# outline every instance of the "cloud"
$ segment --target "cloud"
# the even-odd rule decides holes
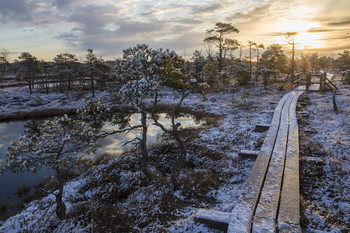
[[[329,37],[321,39],[322,40],[327,40],[325,41],[334,40],[349,40],[349,44],[350,42],[350,35],[346,35],[342,36],[334,37]]]
[[[241,11],[233,14],[227,17],[226,20],[230,21],[249,22],[253,21],[259,18],[260,17],[268,15],[270,11],[271,4],[267,5],[254,8],[251,10],[245,11]]]
[[[40,36],[46,37],[45,42],[55,37],[57,45],[62,46],[62,41],[68,50],[83,51],[90,48],[104,56],[113,56],[121,53],[121,50],[139,43],[147,43],[151,46],[183,50],[185,47],[188,53],[202,46],[206,29],[214,27],[215,23],[227,21],[233,23],[241,32],[233,36],[240,41],[254,40],[259,43],[278,43],[276,37],[283,35],[281,25],[286,22],[301,21],[315,21],[311,28],[306,28],[308,33],[321,34],[323,38],[329,38],[324,44],[343,39],[350,30],[349,5],[348,0],[333,1],[329,0],[315,0],[311,2],[306,2],[302,0],[279,1],[271,0],[246,0],[242,1],[226,0],[206,0],[184,1],[172,0],[166,1],[142,0],[12,0],[0,0],[0,26],[9,32],[26,30],[26,34],[17,34],[16,41],[24,41],[21,37],[26,36],[25,40],[36,40],[36,33],[41,32]],[[16,50],[19,46],[14,44],[12,50]],[[29,32],[32,28],[36,32]],[[6,42],[3,46],[7,46]]]
[[[213,3],[208,6],[193,6],[192,9],[192,13],[197,14],[202,14],[213,13],[219,10],[223,7],[223,4],[219,2],[214,2],[216,3]]]
[[[56,39],[65,41],[66,45],[82,50],[86,50],[87,48],[91,48],[103,55],[113,55],[121,52],[121,50],[134,44],[138,43],[142,43],[146,41],[155,41],[155,38],[162,36],[161,30],[169,32],[173,26],[170,23],[156,20],[150,21],[139,20],[135,17],[124,17],[121,9],[116,6],[104,5],[94,5],[90,4],[83,6],[75,6],[71,14],[67,19],[74,27],[67,31],[60,33],[56,38]],[[182,27],[182,31],[187,28]]]
[[[169,18],[182,17],[191,10],[190,6],[175,4],[164,4],[166,5],[158,6],[154,7],[156,6],[143,5],[142,10],[145,11],[145,10],[148,12],[141,13],[141,15],[146,16],[150,18],[159,19]],[[178,13],[182,12],[181,13],[181,14]]]
[[[33,13],[37,10],[39,6],[37,2],[32,0],[12,0],[10,1],[0,1],[0,21],[1,23],[10,22],[17,22],[24,23],[32,21],[33,17],[32,18]]]
[[[285,32],[270,32],[272,33],[267,33],[263,35],[265,36],[283,36],[287,33]]]
[[[309,33],[318,33],[331,32],[338,31],[338,29],[330,28],[318,27],[316,28],[312,28],[307,31]]]
[[[54,0],[52,4],[52,5],[57,7],[58,8],[65,8],[81,1],[83,0]],[[85,1],[86,3],[86,0]]]
[[[125,10],[119,5],[95,5],[91,3],[86,5],[75,5],[72,9],[71,13],[66,19],[73,27],[67,31],[61,32],[56,39],[65,41],[66,45],[82,50],[90,48],[105,55],[113,55],[119,53],[127,47],[135,45],[138,43],[147,43],[154,46],[169,47],[176,47],[181,49],[192,47],[196,42],[197,46],[201,43],[204,37],[204,33],[198,33],[193,29],[205,22],[199,18],[175,17],[177,18],[168,17],[164,19],[159,19],[156,15],[175,10],[173,9],[163,8],[159,10],[154,10],[151,18],[149,13],[146,18],[133,16],[129,14],[126,17]]]
[[[350,26],[350,18],[344,18],[344,19],[336,21],[330,22],[329,21],[326,25],[331,27],[334,26]]]
[[[40,27],[46,27],[50,25],[55,24],[60,21],[64,18],[64,12],[59,12],[52,8],[52,4],[50,1],[34,0],[12,0],[10,1],[0,1],[0,23],[5,24],[14,24],[20,27],[22,27],[30,25],[34,25]]]

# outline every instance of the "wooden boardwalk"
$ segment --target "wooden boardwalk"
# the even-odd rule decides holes
[[[278,104],[275,110],[267,135],[246,183],[244,188],[241,202],[235,205],[231,213],[227,213],[202,210],[197,214],[197,219],[210,225],[228,232],[236,233],[241,232],[301,232],[300,225],[299,194],[299,132],[296,115],[296,107],[298,99],[303,91],[292,91],[285,95]]]

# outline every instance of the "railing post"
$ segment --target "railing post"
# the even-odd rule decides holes
[[[306,76],[306,91],[309,91],[309,87],[311,82],[311,77],[312,77],[311,73],[307,73]]]
[[[325,86],[325,82],[326,72],[320,75],[320,91],[322,91],[323,90]]]

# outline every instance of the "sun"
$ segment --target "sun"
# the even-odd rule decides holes
[[[295,36],[296,48],[299,49],[313,49],[320,48],[324,47],[324,46],[321,33],[313,33],[303,32],[299,32],[298,35]]]
[[[308,31],[311,30],[309,29],[321,27],[320,26],[317,22],[305,20],[290,20],[287,19],[279,21],[276,25],[276,30],[279,31],[284,32],[282,31],[289,32],[295,32],[299,33],[295,36],[296,49],[312,49],[321,48],[324,46],[321,33],[312,33]],[[285,43],[286,40],[284,36],[280,36],[279,41],[279,43]]]
[[[299,32],[306,31],[312,28],[318,27],[319,25],[318,23],[306,20],[299,20],[283,19],[276,24],[277,26],[277,30],[280,31],[284,31]]]

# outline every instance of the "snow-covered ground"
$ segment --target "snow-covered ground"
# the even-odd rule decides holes
[[[336,95],[336,102],[339,109],[336,113],[333,110],[333,103],[332,99],[333,95],[331,92],[323,93],[308,93],[307,97],[309,103],[305,109],[306,116],[300,116],[301,148],[301,167],[302,225],[306,232],[349,232],[350,226],[350,156],[350,85],[341,85],[339,76],[334,80],[340,89],[338,92],[343,95]]]
[[[83,107],[85,102],[85,98],[87,98],[92,95],[88,93],[87,95],[80,92],[68,93],[59,93],[55,92],[47,94],[39,92],[35,89],[32,95],[29,94],[28,86],[22,86],[18,87],[0,88],[0,120],[14,119],[23,118],[27,116],[31,116],[35,117],[41,115],[49,115],[51,111],[53,114],[59,110],[63,110],[61,114],[66,111],[73,110]],[[99,92],[96,94],[103,99],[105,96],[109,96],[109,93],[105,92]]]
[[[177,148],[171,142],[150,148],[150,167],[160,174],[158,180],[147,181],[138,168],[139,153],[133,152],[97,165],[80,176],[65,185],[63,198],[67,206],[68,218],[61,221],[56,217],[54,194],[29,203],[22,212],[0,223],[0,232],[99,232],[103,231],[130,232],[217,232],[193,221],[198,208],[209,208],[225,212],[230,212],[240,196],[240,191],[254,163],[252,159],[238,158],[239,149],[259,150],[266,134],[254,132],[255,125],[259,123],[270,123],[274,107],[271,101],[279,101],[286,92],[274,91],[275,87],[265,92],[262,87],[250,86],[237,91],[233,97],[232,93],[210,93],[205,100],[197,94],[190,95],[183,104],[197,112],[206,112],[225,116],[216,126],[199,130],[187,130],[188,148],[187,164],[180,177],[184,185],[183,189],[174,193],[169,190],[169,174],[172,162],[177,153]],[[322,167],[324,171],[320,177],[318,186],[308,187],[307,180],[315,178],[302,175],[303,215],[303,228],[308,231],[345,229],[334,223],[330,229],[326,220],[328,210],[334,210],[330,216],[337,214],[344,227],[349,221],[349,191],[346,186],[349,182],[348,146],[349,142],[349,92],[342,90],[346,94],[337,97],[340,113],[332,113],[329,94],[309,94],[310,104],[306,111],[310,113],[308,119],[301,120],[309,134],[300,134],[308,139],[301,143],[302,148],[309,147],[304,143],[316,143],[323,146],[329,157],[323,156],[323,159],[328,159]],[[37,94],[46,103],[35,108],[45,107],[50,104],[55,107],[64,106],[78,106],[84,104],[79,98],[63,95],[54,94],[50,97],[44,94]],[[7,92],[5,97],[3,88],[0,97],[0,109],[10,114],[19,110],[21,104],[14,106],[10,101],[17,101],[13,89]],[[327,192],[334,186],[334,180],[344,187],[338,187],[331,198]],[[177,102],[170,96],[163,96],[163,103],[170,104]],[[23,91],[22,97],[27,101],[34,97],[23,94],[28,90],[17,88],[16,93]],[[108,102],[113,103],[107,92],[99,94]],[[50,103],[60,96],[56,104]],[[329,102],[324,102],[317,100],[324,98]],[[307,169],[319,169],[318,165]],[[310,153],[302,156],[316,156]],[[27,109],[26,104],[22,104],[23,109]],[[61,105],[63,99],[67,103]],[[330,178],[329,182],[323,177]],[[303,169],[307,168],[303,162]]]

